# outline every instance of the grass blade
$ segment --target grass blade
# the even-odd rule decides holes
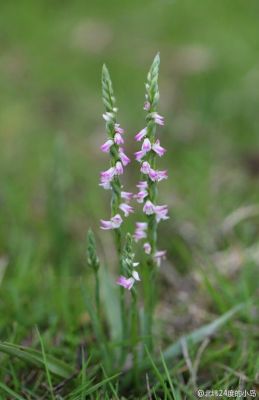
[[[24,398],[22,397],[7,386],[4,383],[0,382],[0,389],[6,393],[11,396],[12,399],[17,400],[24,400]]]
[[[169,359],[179,355],[182,351],[181,342],[184,338],[187,344],[193,344],[198,343],[202,341],[207,337],[212,335],[224,324],[234,316],[238,312],[245,306],[242,304],[233,308],[209,324],[205,325],[191,333],[181,338],[175,343],[167,348],[163,353],[164,360]]]
[[[41,369],[45,368],[45,364],[41,352],[37,350],[21,346],[6,342],[0,342],[0,352],[7,354],[13,357],[16,357],[25,362],[33,365]],[[60,377],[65,379],[69,378],[74,371],[74,369],[67,364],[52,356],[46,354],[46,361],[48,369],[50,372]]]

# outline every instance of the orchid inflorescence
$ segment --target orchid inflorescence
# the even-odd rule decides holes
[[[143,245],[144,252],[160,267],[161,261],[165,258],[166,252],[162,250],[158,251],[156,247],[157,229],[157,224],[162,220],[168,219],[168,209],[167,205],[157,205],[157,183],[167,178],[167,170],[156,170],[156,156],[161,157],[165,154],[166,149],[160,145],[160,140],[156,138],[156,131],[157,125],[164,126],[164,118],[157,111],[157,106],[159,98],[158,81],[158,76],[160,59],[158,54],[154,60],[147,77],[146,90],[144,109],[147,113],[146,120],[146,126],[134,136],[137,142],[142,141],[141,150],[135,152],[135,159],[140,163],[141,181],[136,185],[138,189],[138,193],[134,195],[130,192],[122,191],[122,185],[120,179],[125,167],[130,163],[130,158],[126,155],[123,147],[124,141],[124,130],[117,121],[117,116],[118,108],[116,107],[112,84],[110,76],[106,66],[103,67],[102,80],[102,88],[103,100],[106,112],[103,115],[106,125],[107,139],[101,147],[101,151],[110,154],[110,168],[101,173],[101,180],[100,185],[105,189],[110,189],[112,192],[112,214],[110,220],[101,220],[101,229],[106,230],[117,230],[117,242],[118,248],[121,252],[121,233],[120,228],[123,221],[123,217],[127,217],[134,211],[129,202],[134,197],[138,203],[143,203],[143,211],[146,216],[146,222],[136,222],[136,229],[133,236],[136,242],[146,239]],[[116,283],[130,290],[136,281],[140,279],[138,274],[135,270],[135,274],[125,277],[122,274]]]
[[[146,125],[135,136],[135,140],[141,143],[141,149],[135,153],[135,159],[140,165],[140,179],[136,186],[138,190],[136,194],[126,191],[122,184],[122,177],[125,169],[131,161],[125,152],[124,146],[125,138],[125,132],[117,120],[118,109],[116,103],[111,80],[107,67],[103,65],[102,76],[102,94],[105,111],[103,115],[106,127],[107,138],[100,148],[103,153],[109,154],[110,160],[109,168],[100,174],[100,187],[111,192],[111,215],[109,219],[101,219],[100,229],[105,230],[113,230],[119,265],[119,271],[116,282],[120,287],[120,307],[122,326],[122,339],[128,338],[131,334],[134,363],[138,360],[136,345],[140,328],[139,311],[137,301],[137,292],[135,286],[136,282],[143,280],[144,304],[143,336],[149,349],[152,349],[152,330],[156,288],[156,271],[166,257],[166,250],[157,250],[157,228],[160,221],[168,219],[168,206],[157,204],[157,184],[167,178],[167,171],[157,169],[156,164],[157,158],[165,155],[166,149],[160,145],[160,141],[156,136],[157,126],[164,126],[164,119],[157,111],[159,97],[158,78],[160,59],[158,54],[154,59],[147,77],[144,107],[146,114]],[[95,251],[95,244],[92,232],[88,236],[88,254],[89,264],[95,272],[96,288],[96,302],[98,313],[101,319],[98,272],[99,268],[99,261]],[[124,234],[123,220],[135,211],[130,203],[134,198],[142,208],[145,219],[136,223],[136,228],[133,234]],[[139,241],[143,241],[144,261],[141,274],[138,272],[139,264],[135,259],[133,244],[137,245]],[[125,289],[131,293],[131,305],[127,302]],[[127,315],[131,316],[130,324]],[[122,348],[122,354],[126,354]]]

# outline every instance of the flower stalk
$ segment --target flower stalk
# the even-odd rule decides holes
[[[152,350],[152,335],[153,317],[156,300],[156,284],[157,266],[161,264],[161,259],[165,257],[165,251],[157,251],[157,231],[158,223],[162,220],[168,219],[168,209],[166,205],[157,205],[158,182],[167,179],[167,171],[163,170],[157,170],[156,165],[157,157],[163,156],[166,150],[160,145],[160,141],[156,137],[157,129],[157,125],[164,126],[164,118],[158,114],[157,109],[159,98],[158,80],[160,60],[159,54],[157,54],[147,75],[146,90],[144,109],[147,113],[146,118],[146,125],[140,132],[136,134],[135,139],[139,142],[143,140],[141,150],[135,153],[135,158],[141,165],[140,169],[141,173],[141,181],[137,186],[139,191],[135,197],[139,203],[143,203],[143,211],[146,216],[147,224],[143,230],[139,229],[140,225],[145,223],[138,223],[136,231],[134,236],[136,240],[144,239],[146,240],[143,246],[145,252],[148,258],[147,265],[145,290],[146,306],[146,329],[147,344],[150,350]]]

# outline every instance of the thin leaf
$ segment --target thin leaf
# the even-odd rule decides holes
[[[182,340],[185,340],[187,344],[193,344],[198,343],[202,341],[207,337],[212,335],[224,324],[234,316],[237,312],[241,310],[244,306],[243,304],[236,306],[209,324],[208,324],[181,338],[175,343],[167,348],[163,353],[164,359],[168,359],[172,358],[181,354],[182,350],[181,344]]]
[[[102,300],[103,300],[103,305],[105,308],[105,313],[109,326],[110,330],[110,334],[113,342],[121,341],[122,337],[122,329],[120,308],[118,292],[116,285],[112,284],[112,280],[110,275],[107,269],[103,268],[99,270],[100,275]]]
[[[11,396],[12,396],[11,398],[15,400],[26,400],[7,386],[4,383],[0,382],[0,388],[6,393]]]
[[[45,364],[42,355],[40,351],[34,349],[16,345],[6,342],[0,342],[0,351],[13,357],[16,357],[25,362],[33,365],[41,369],[45,369]],[[62,378],[67,379],[73,374],[74,370],[71,366],[56,358],[50,355],[46,355],[46,361],[48,369],[50,372]]]

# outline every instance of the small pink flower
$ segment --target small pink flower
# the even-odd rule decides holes
[[[166,151],[166,149],[161,146],[160,147],[160,142],[161,141],[157,140],[156,141],[152,146],[153,151],[155,151],[160,157],[163,156]]]
[[[124,174],[122,173],[124,172],[122,163],[119,161],[117,161],[115,167],[115,173],[118,175]]]
[[[168,206],[166,205],[162,205],[160,206],[155,206],[154,211],[156,215],[156,219],[158,223],[159,222],[162,220],[166,220],[169,219],[168,212]]]
[[[162,266],[161,265],[162,260],[165,260],[166,258],[166,251],[157,251],[154,255],[155,262],[156,262],[158,267]]]
[[[150,215],[154,214],[155,210],[155,205],[149,200],[147,201],[146,201],[145,205],[144,203],[143,211],[146,215]]]
[[[114,138],[114,142],[118,145],[120,145],[124,143],[124,140],[120,133],[115,133]]]
[[[115,172],[116,172],[114,167],[109,168],[108,170],[101,172],[101,183],[104,183],[105,184],[110,182],[113,178],[115,174]]]
[[[129,205],[126,203],[121,203],[119,207],[123,212],[125,216],[125,217],[129,216],[129,214],[134,212],[134,211],[133,207]]]
[[[136,225],[136,229],[133,236],[136,242],[137,242],[142,239],[147,237],[146,231],[148,224],[145,222],[137,222]]]
[[[130,162],[131,161],[129,157],[124,153],[123,148],[119,148],[119,154],[121,161],[123,165],[124,166],[128,165]]]
[[[111,188],[110,182],[102,182],[104,183],[100,183],[99,186],[103,187],[103,189],[108,190],[112,189]]]
[[[149,101],[145,101],[143,109],[146,111],[149,111],[151,106],[150,102]]]
[[[105,153],[109,152],[110,148],[113,144],[113,140],[112,139],[108,139],[100,148],[102,152],[107,152]]]
[[[136,186],[138,189],[143,190],[148,188],[148,184],[147,181],[140,181]]]
[[[142,145],[142,151],[145,151],[145,153],[149,152],[151,149],[152,148],[150,140],[147,138],[145,138]]]
[[[124,129],[120,127],[120,124],[116,123],[114,127],[115,128],[115,132],[121,134],[125,133],[124,132]]]
[[[140,162],[141,162],[143,157],[146,155],[146,151],[141,150],[139,151],[138,151],[134,153],[135,157],[136,160]]]
[[[149,175],[150,179],[155,182],[155,181],[159,182],[164,179],[167,179],[168,175],[167,177],[167,172],[166,170],[162,171],[155,170],[151,168],[150,167]]]
[[[108,221],[106,220],[101,220],[101,229],[106,230],[115,229],[119,228],[123,221],[120,215],[118,214],[115,215],[115,216],[111,218],[112,219]]]
[[[150,254],[151,252],[151,245],[147,242],[145,243],[144,243],[143,247],[146,254]]]
[[[140,169],[142,173],[147,174],[149,174],[151,168],[149,163],[146,161],[145,160],[142,164],[141,169]]]
[[[135,195],[134,196],[134,197],[137,201],[139,203],[143,203],[144,199],[144,198],[148,196],[148,192],[146,190],[142,190],[140,191]]]
[[[145,222],[136,222],[136,227],[139,229],[146,230],[148,226],[149,225]]]
[[[146,127],[144,128],[139,132],[135,135],[135,139],[136,141],[140,141],[146,136],[147,132],[147,128]]]
[[[151,115],[154,120],[156,124],[163,126],[164,124],[164,119],[161,115],[156,112],[152,113]]]
[[[121,276],[117,279],[116,283],[121,286],[125,288],[126,289],[131,290],[135,282],[135,279],[133,277],[127,278],[123,276]]]
[[[133,195],[133,193],[129,192],[122,191],[121,194],[121,198],[125,200],[130,201],[132,199]]]

